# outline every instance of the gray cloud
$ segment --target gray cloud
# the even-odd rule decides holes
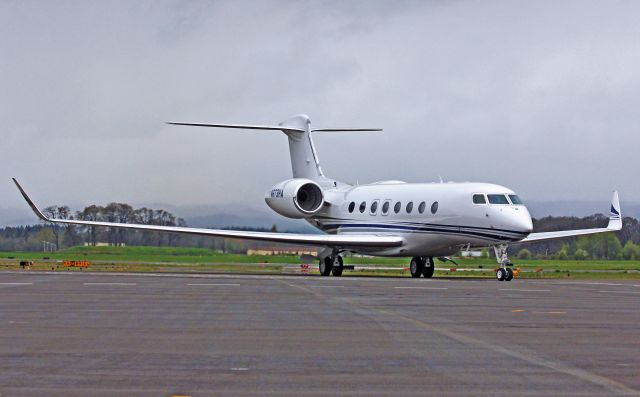
[[[619,189],[623,200],[640,200],[636,178],[640,97],[640,3],[634,2],[316,2],[257,1],[183,2],[4,2],[0,3],[0,165],[0,207],[24,208],[8,178],[17,175],[43,204],[62,203],[77,205],[114,201],[171,203],[179,205],[237,202],[260,207],[264,190],[290,175],[287,144],[283,134],[208,130],[165,126],[163,120],[274,123],[296,113],[308,113],[317,127],[385,127],[384,134],[323,134],[315,138],[325,173],[340,180],[364,182],[391,178],[411,181],[458,180],[488,181],[508,185],[530,200],[572,199],[607,200],[612,189]]]

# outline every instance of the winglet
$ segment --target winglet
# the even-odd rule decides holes
[[[611,203],[609,222],[606,228],[614,231],[621,230],[622,226],[622,218],[619,200],[619,196],[617,191],[614,191]]]
[[[22,195],[36,215],[42,220],[45,221],[50,221],[50,219],[43,214],[34,203],[26,193],[24,190],[15,178],[11,178],[16,185]]]

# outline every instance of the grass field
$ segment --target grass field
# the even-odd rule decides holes
[[[91,261],[91,271],[122,271],[139,272],[156,271],[204,272],[289,273],[304,272],[317,273],[315,262],[308,270],[300,268],[300,259],[296,256],[250,256],[238,254],[223,254],[209,249],[199,248],[153,247],[73,247],[53,253],[31,252],[0,252],[0,269],[18,269],[20,260],[34,261],[33,270],[83,271],[81,269],[65,267],[61,264],[63,260]],[[520,277],[532,277],[557,278],[561,277],[588,278],[640,278],[640,262],[630,261],[515,260],[516,266],[521,269]],[[408,276],[407,266],[410,258],[378,258],[354,256],[345,256],[345,264],[357,266],[355,270],[344,275],[383,275]],[[455,258],[458,267],[449,262],[445,263],[436,260],[436,267],[443,270],[436,271],[436,275],[442,275],[466,277],[493,277],[496,266],[495,260],[491,258]]]

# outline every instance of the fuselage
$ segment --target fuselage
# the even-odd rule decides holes
[[[522,240],[532,231],[532,222],[529,212],[512,190],[499,185],[484,183],[406,183],[398,181],[387,181],[357,186],[339,185],[324,189],[326,206],[306,220],[324,232],[332,234],[369,234],[382,235],[389,234],[402,236],[405,241],[402,247],[365,250],[359,252],[379,256],[449,256],[465,247],[483,247]]]

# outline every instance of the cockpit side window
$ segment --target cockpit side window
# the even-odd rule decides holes
[[[476,204],[486,204],[486,199],[484,194],[474,194],[473,197],[473,203]]]
[[[512,204],[517,205],[523,205],[523,203],[522,201],[518,196],[514,194],[515,195],[509,195],[509,199],[510,199]]]
[[[507,198],[504,194],[488,194],[487,196],[490,204],[495,204],[506,205],[510,204]]]

